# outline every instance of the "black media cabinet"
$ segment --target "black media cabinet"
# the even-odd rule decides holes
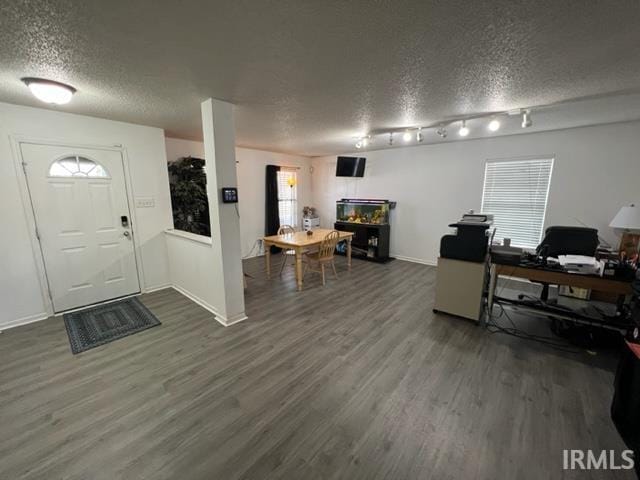
[[[339,221],[334,224],[334,228],[339,231],[353,232],[352,243],[352,257],[382,263],[393,259],[389,256],[390,234],[390,224],[371,224],[347,222],[341,222]],[[338,251],[339,254],[345,254],[341,251]]]

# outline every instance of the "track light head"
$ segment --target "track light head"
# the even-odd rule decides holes
[[[404,142],[408,142],[410,141],[412,137],[411,133],[408,130],[404,132],[403,137],[402,137]]]
[[[493,132],[497,131],[500,127],[500,121],[495,118],[491,120],[488,125],[488,129]]]
[[[522,122],[521,124],[522,128],[527,128],[532,126],[532,123],[531,114],[529,110],[523,110],[522,113]]]
[[[393,144],[393,132],[390,132],[389,135],[389,142],[388,142],[391,147]]]
[[[370,135],[365,135],[367,136],[360,137],[355,144],[355,147],[358,149],[365,148],[369,145],[370,141]]]
[[[462,120],[461,125],[461,127],[458,132],[460,136],[465,137],[469,134],[470,130],[469,129],[466,125],[466,121],[464,120]]]
[[[436,130],[436,134],[442,138],[444,138],[443,139],[447,137],[447,132],[446,128],[442,125]]]
[[[416,134],[416,141],[418,142],[422,142],[423,140],[422,128],[420,126]]]

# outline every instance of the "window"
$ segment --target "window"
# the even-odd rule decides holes
[[[536,248],[541,239],[547,204],[548,195],[553,165],[553,158],[541,159],[505,160],[490,160],[486,162],[482,206],[482,213],[490,213],[494,215],[494,225],[497,239],[510,238],[513,245],[525,248]]]
[[[75,155],[66,157],[53,162],[49,170],[49,176],[54,177],[72,177],[109,178],[109,175],[104,167],[90,159],[80,156]]]
[[[295,170],[283,167],[277,172],[278,184],[278,200],[280,225],[288,225],[296,227],[298,223],[297,218],[297,174]]]

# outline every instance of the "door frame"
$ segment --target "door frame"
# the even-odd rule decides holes
[[[37,224],[25,170],[21,144],[31,144],[47,146],[52,146],[112,151],[120,153],[124,175],[126,195],[130,218],[132,219],[132,234],[133,248],[137,277],[140,293],[144,291],[144,273],[140,245],[138,241],[139,231],[135,208],[134,197],[129,165],[129,160],[126,149],[123,145],[99,145],[47,139],[18,135],[9,135],[18,185],[33,256],[38,276],[42,300],[45,309],[43,318],[62,315],[63,312],[55,314],[41,245],[36,233]]]

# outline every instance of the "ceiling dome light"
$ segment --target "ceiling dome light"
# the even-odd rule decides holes
[[[522,128],[527,128],[532,126],[532,122],[531,115],[529,110],[523,110],[522,113],[522,122],[521,124]]]
[[[496,119],[492,119],[488,125],[488,129],[493,132],[497,131],[500,127],[500,122]]]
[[[469,134],[470,130],[469,129],[466,125],[466,121],[464,120],[462,120],[462,122],[461,127],[458,132],[460,136],[465,137]]]
[[[71,99],[76,90],[75,88],[65,84],[49,80],[29,77],[21,79],[29,88],[34,96],[45,103],[60,105],[68,103]]]
[[[412,137],[411,133],[407,130],[403,135],[403,137],[402,137],[404,142],[408,142],[410,141]]]

